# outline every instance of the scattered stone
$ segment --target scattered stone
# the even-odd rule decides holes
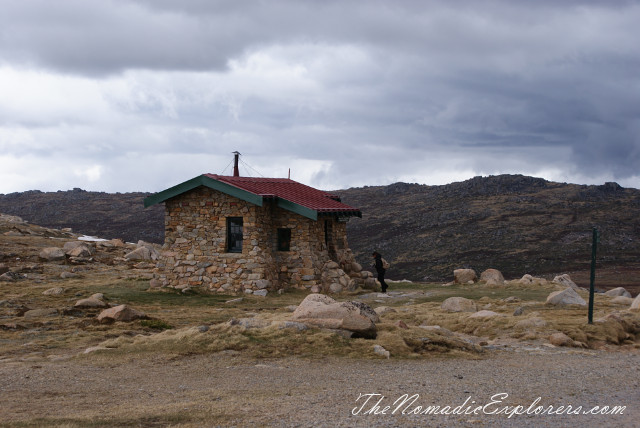
[[[57,316],[58,314],[58,310],[54,308],[46,308],[44,309],[35,309],[26,311],[23,316],[26,318],[35,318],[44,317]]]
[[[92,297],[91,297],[79,300],[74,304],[74,308],[84,308],[88,309],[97,308],[105,308],[109,306],[105,303],[105,302],[100,299],[99,299]]]
[[[61,287],[55,287],[44,291],[42,294],[45,295],[60,295],[64,293],[64,289]]]
[[[640,293],[633,301],[630,307],[630,310],[640,310]]]
[[[528,318],[517,322],[514,326],[514,328],[519,329],[524,329],[541,328],[546,326],[547,322],[543,318],[537,317],[531,317],[533,318]]]
[[[286,306],[285,309],[286,310],[290,312],[295,312],[295,310],[296,310],[298,306],[296,305],[288,305],[290,306]]]
[[[395,325],[399,328],[406,329],[408,329],[409,328],[406,323],[405,324],[402,320],[398,320]]]
[[[48,261],[56,261],[65,260],[66,257],[65,252],[62,248],[54,247],[48,247],[41,250],[39,254],[39,258]]]
[[[454,272],[454,283],[465,284],[471,281],[474,283],[477,281],[477,276],[476,272],[472,269],[455,269]]]
[[[128,260],[152,260],[152,253],[149,249],[149,248],[142,246],[144,247],[139,247],[132,251],[126,254],[125,254],[124,258]]]
[[[477,312],[477,307],[476,303],[472,300],[461,297],[450,297],[442,302],[441,309],[447,312]]]
[[[97,320],[101,322],[108,322],[119,321],[128,322],[133,321],[137,319],[146,319],[147,317],[145,314],[130,307],[126,305],[120,305],[115,307],[107,309],[103,311],[98,315]]]
[[[253,291],[253,295],[259,296],[262,297],[266,297],[268,293],[269,292],[265,289],[259,289],[261,290],[257,290]]]
[[[92,253],[92,251],[85,245],[80,244],[82,245],[78,245],[71,249],[66,251],[66,255],[70,257],[79,258],[87,258],[91,257]]]
[[[630,305],[633,303],[634,299],[630,297],[622,296],[615,296],[611,301],[612,304],[626,305]]]
[[[77,275],[79,274],[73,272],[69,272],[65,271],[60,274],[61,279],[66,279],[77,278],[81,275]]]
[[[5,273],[9,271],[9,269],[4,263],[0,263],[0,275]]]
[[[583,298],[577,294],[577,292],[572,288],[567,288],[560,291],[552,292],[547,298],[545,303],[551,305],[571,305],[573,304],[582,306],[586,306],[587,304]]]
[[[320,293],[321,290],[319,286],[317,285],[313,285],[310,290],[312,294],[313,293]]]
[[[270,326],[271,322],[266,320],[255,318],[243,318],[237,319],[233,318],[227,323],[231,326],[238,325],[243,327],[247,329],[260,328],[264,328]]]
[[[280,327],[280,329],[287,329],[285,328],[295,329],[299,331],[303,331],[308,329],[309,328],[306,324],[298,322],[289,321],[285,321]]]
[[[621,296],[630,298],[632,297],[631,295],[625,288],[621,287],[617,287],[617,288],[612,289],[605,292],[604,294],[608,296],[616,297],[617,296]]]
[[[226,301],[225,303],[237,303],[243,301],[243,299],[241,296],[240,298],[236,298],[232,299]]]
[[[573,340],[565,334],[561,332],[560,332],[550,335],[548,339],[550,343],[556,346],[572,346],[573,344]]]
[[[387,306],[381,306],[374,309],[376,313],[380,316],[381,316],[387,313],[397,312],[395,309]]]
[[[481,273],[480,280],[486,282],[487,285],[504,285],[505,280],[502,274],[499,270],[493,269],[488,269]]]
[[[155,268],[155,264],[147,262],[139,262],[132,266],[136,269],[151,269]]]
[[[549,282],[546,279],[542,278],[533,277],[533,276],[529,274],[525,274],[521,279],[516,281],[517,284],[530,285],[545,285]]]
[[[519,316],[523,315],[525,311],[525,307],[523,306],[519,306],[519,307],[515,309],[513,315],[515,316]]]
[[[209,326],[207,325],[201,325],[197,327],[197,328],[199,332],[204,333],[208,331],[209,330]]]
[[[390,352],[380,345],[374,345],[373,349],[375,354],[379,355],[388,359],[390,358]]]
[[[521,300],[521,299],[515,296],[510,296],[502,300],[506,303],[520,302]]]
[[[477,312],[476,312],[469,316],[469,318],[489,318],[498,316],[502,316],[504,315],[488,310],[482,310]]]
[[[342,290],[342,285],[338,283],[332,283],[329,287],[329,292],[330,292],[335,294],[340,293],[344,290]]]
[[[375,337],[376,333],[376,329],[375,322],[379,322],[379,316],[371,307],[361,302],[350,301],[346,302],[338,302],[328,296],[320,294],[310,294],[305,298],[294,312],[292,318],[294,320],[318,327],[323,328],[348,330],[361,337]]]
[[[552,282],[560,284],[566,287],[570,287],[574,290],[580,290],[580,287],[578,286],[573,282],[568,274],[565,274],[554,277],[554,278]]]
[[[14,282],[23,277],[21,275],[14,272],[8,271],[10,272],[6,272],[1,275],[0,276],[0,282]]]

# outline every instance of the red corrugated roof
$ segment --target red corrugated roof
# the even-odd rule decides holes
[[[279,178],[240,177],[232,176],[222,176],[214,174],[204,174],[208,177],[263,197],[277,197],[319,212],[342,212],[361,213],[358,209],[345,204],[338,201],[336,196],[289,179]]]

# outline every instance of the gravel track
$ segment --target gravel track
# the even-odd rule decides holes
[[[0,361],[0,411],[3,427],[47,417],[42,425],[63,425],[70,420],[82,425],[91,420],[102,421],[103,426],[130,423],[134,426],[228,426],[322,427],[468,426],[514,427],[519,426],[554,427],[574,426],[623,427],[637,426],[640,419],[640,352],[575,351],[558,348],[546,350],[530,350],[490,351],[483,359],[439,358],[416,360],[395,360],[311,359],[291,358],[268,360],[255,360],[230,354],[200,355],[169,359],[160,356],[123,362],[93,355],[83,358],[58,361]],[[492,395],[506,392],[508,396],[500,405],[490,406],[487,410],[517,405],[527,407],[539,396],[543,406],[582,406],[583,410],[596,406],[627,406],[622,415],[516,415],[509,419],[506,415],[402,415],[400,409],[393,415],[393,401],[405,394],[418,394],[419,398],[407,410],[422,406],[460,406],[469,398],[467,405],[481,406],[490,403]],[[384,396],[380,409],[387,405],[392,407],[386,414],[365,414],[373,406],[373,399],[356,415],[351,414],[364,400],[357,401],[359,394],[375,394]]]

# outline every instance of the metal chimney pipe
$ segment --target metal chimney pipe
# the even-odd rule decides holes
[[[237,151],[235,151],[233,152],[234,156],[234,163],[233,176],[235,177],[239,177],[239,169],[238,165],[239,161],[239,157],[240,153]]]

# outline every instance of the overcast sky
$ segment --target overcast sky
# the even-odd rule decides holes
[[[517,173],[563,182],[594,184],[615,181],[626,187],[640,188],[640,1],[498,0],[441,1],[161,0],[0,0],[0,194],[34,189],[51,191],[75,188],[113,192],[162,190],[203,173],[231,174],[232,151],[242,152],[241,175],[286,177],[291,168],[291,178],[324,190],[405,182],[444,184],[481,175]]]

